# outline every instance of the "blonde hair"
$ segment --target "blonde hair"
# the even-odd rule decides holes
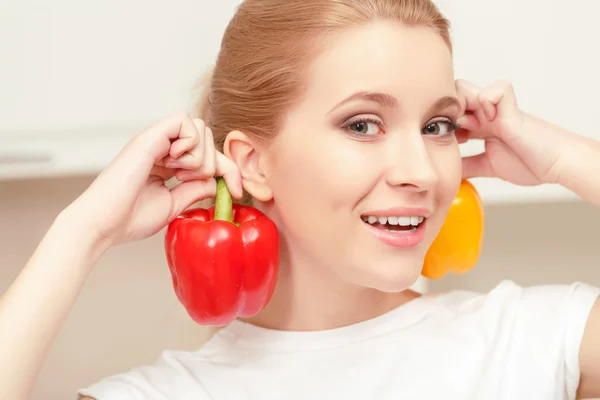
[[[319,40],[328,34],[376,20],[394,20],[409,26],[422,26],[430,28],[439,34],[452,51],[448,21],[431,0],[245,0],[238,8],[224,34],[215,67],[202,78],[196,86],[203,89],[192,111],[195,117],[203,119],[212,130],[217,148],[221,151],[228,133],[234,130],[240,130],[258,142],[266,141],[278,132],[282,115],[301,94],[303,82],[303,72],[319,52]]]

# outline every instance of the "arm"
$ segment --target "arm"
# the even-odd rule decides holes
[[[107,243],[101,239],[96,238],[90,233],[77,228],[77,224],[73,223],[71,216],[67,210],[58,217],[19,276],[0,300],[0,381],[12,383],[0,385],[0,399],[28,399],[35,378],[62,324],[66,318],[85,280],[96,262],[108,248]]]
[[[600,170],[600,142],[589,138],[569,133],[556,126],[539,120],[546,130],[554,130],[569,138],[565,151],[557,162],[555,166],[559,184],[571,190],[588,202],[600,207],[600,180],[597,175]],[[581,378],[578,393],[579,398],[600,398],[600,298],[594,305],[587,322],[580,350],[580,364]]]
[[[600,168],[600,142],[585,137],[572,135],[572,144],[557,163],[559,183],[593,204],[600,208],[600,179],[596,176]],[[600,300],[598,300],[592,310],[587,323],[580,351],[580,360],[581,378],[578,395],[582,398],[595,398],[600,397]],[[553,125],[548,129],[559,129]]]
[[[555,164],[554,171],[560,184],[596,206],[600,208],[600,180],[597,175],[600,170],[600,142],[589,138],[573,134],[557,126],[536,118],[535,123],[540,131],[551,134],[556,134],[566,138],[565,150]],[[580,366],[581,378],[578,393],[579,398],[600,398],[600,300],[598,300],[592,310],[587,322],[580,350]]]
[[[580,353],[580,362],[581,378],[578,392],[578,396],[583,399],[600,397],[600,298],[596,302],[591,312],[585,329],[584,336],[581,346]]]
[[[111,245],[148,238],[161,230],[180,213],[197,201],[214,196],[216,188],[214,177],[215,169],[221,172],[238,199],[242,196],[241,176],[236,164],[225,157],[217,157],[212,140],[204,141],[207,129],[202,121],[192,119],[185,113],[175,113],[134,136],[126,146],[81,196],[58,216],[21,273],[0,300],[0,400],[23,400],[29,397],[35,379],[59,330],[84,283],[94,266]],[[183,181],[173,188],[168,188],[163,182],[177,175]],[[165,158],[178,163],[177,169],[164,167]],[[203,158],[213,153],[213,157]]]
[[[557,178],[559,184],[574,192],[585,200],[600,208],[600,179],[596,176],[600,170],[600,142],[593,139],[571,133],[557,126],[536,118],[534,123],[541,127],[536,129],[546,134],[565,137],[564,150],[556,161],[553,172]]]
[[[542,119],[523,112],[518,108],[514,91],[510,83],[503,81],[498,82],[482,90],[470,82],[457,81],[457,90],[465,109],[465,114],[459,122],[463,129],[462,141],[473,139],[482,139],[486,141],[486,150],[482,154],[463,158],[463,177],[495,177],[520,185],[532,185],[544,183],[557,183],[572,191],[585,200],[600,208],[600,179],[596,176],[600,168],[600,142],[583,136],[578,135]],[[589,316],[580,349],[580,395],[586,398],[600,397],[600,306],[597,302]]]

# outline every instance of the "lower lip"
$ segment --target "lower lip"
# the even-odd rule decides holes
[[[414,231],[404,232],[400,231],[396,232],[383,229],[376,228],[365,222],[363,223],[369,232],[386,244],[395,247],[404,248],[408,248],[416,246],[423,240],[425,231],[424,227],[426,220],[422,221]]]

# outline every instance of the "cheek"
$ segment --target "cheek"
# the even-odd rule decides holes
[[[369,152],[361,151],[358,147],[361,143],[354,143],[342,134],[338,135],[334,132],[321,132],[317,134],[307,133],[299,137],[293,137],[281,142],[273,156],[268,178],[276,200],[279,204],[284,201],[289,206],[301,205],[301,209],[319,208],[330,213],[339,208],[347,212],[348,208],[354,206],[370,189],[373,182],[373,169],[364,167],[369,164]]]
[[[457,142],[452,144],[441,146],[438,144],[432,144],[432,149],[430,153],[439,177],[438,186],[437,190],[440,204],[448,208],[459,190],[462,176],[462,164],[460,151]]]

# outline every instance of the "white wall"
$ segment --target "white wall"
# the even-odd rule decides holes
[[[40,376],[33,399],[72,399],[77,387],[91,383],[105,375],[119,372],[138,365],[153,362],[164,348],[193,349],[199,346],[211,332],[193,324],[179,305],[172,290],[162,246],[162,234],[148,240],[113,249],[102,260],[87,283],[56,342]],[[578,280],[600,285],[600,251],[598,247],[597,228],[600,224],[600,211],[586,204],[578,203],[494,206],[486,210],[487,230],[483,255],[480,265],[468,275],[450,277],[432,284],[434,289],[464,288],[487,291],[504,278],[512,279],[522,284],[566,283]],[[20,270],[57,213],[87,187],[92,178],[8,182],[0,183],[0,294],[4,291]]]

